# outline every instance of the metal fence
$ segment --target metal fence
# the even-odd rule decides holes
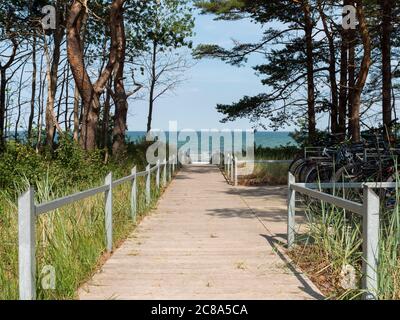
[[[105,183],[102,186],[81,192],[41,204],[35,204],[35,190],[31,187],[22,195],[18,198],[18,231],[19,245],[18,249],[19,263],[19,295],[21,300],[34,300],[36,297],[36,252],[35,244],[36,222],[38,216],[75,202],[103,193],[105,194],[105,219],[106,241],[106,248],[108,252],[112,251],[113,243],[113,227],[112,223],[113,211],[113,203],[112,192],[114,188],[125,183],[131,182],[131,216],[134,221],[136,220],[137,206],[137,177],[145,177],[146,181],[145,193],[146,195],[146,205],[149,205],[151,201],[151,175],[155,172],[156,188],[160,189],[160,177],[162,169],[163,186],[166,186],[167,181],[171,180],[176,169],[177,164],[177,160],[176,156],[171,156],[168,162],[166,158],[162,163],[158,162],[154,167],[148,165],[145,171],[141,172],[137,172],[136,167],[132,169],[131,175],[117,180],[113,181],[111,172],[105,179]]]
[[[232,155],[229,153],[227,153],[226,157],[223,157],[223,164],[227,179],[235,186],[239,185],[238,184],[238,164],[244,164],[248,163],[259,164],[288,164],[292,163],[293,160],[238,160],[237,156]]]
[[[288,177],[288,207],[287,230],[287,240],[289,249],[293,247],[295,239],[295,226],[296,192],[347,210],[362,217],[363,242],[362,287],[366,292],[363,296],[364,299],[375,299],[378,287],[378,278],[377,273],[379,250],[379,223],[380,199],[373,189],[388,188],[396,188],[396,182],[379,182],[357,183],[296,183],[294,175],[289,172]],[[224,158],[223,163],[227,179],[235,186],[238,184],[238,163],[291,163],[293,160],[268,160],[240,161],[234,156],[228,153]],[[337,187],[344,189],[363,189],[363,203],[359,203],[316,190],[314,189],[334,189]]]
[[[373,189],[386,188],[396,188],[396,182],[350,183],[326,183],[316,184],[296,183],[294,175],[289,172],[288,181],[288,208],[287,231],[287,243],[289,249],[293,247],[295,240],[295,221],[296,199],[296,192],[310,197],[336,206],[345,209],[362,217],[362,238],[363,236],[362,255],[363,259],[362,266],[362,288],[366,292],[363,296],[364,299],[375,299],[378,287],[378,278],[377,273],[379,250],[380,199]],[[334,189],[337,187],[343,189],[363,189],[363,203],[359,203],[334,196],[314,189],[320,188],[323,189]]]

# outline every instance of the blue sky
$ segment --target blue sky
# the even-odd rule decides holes
[[[251,67],[261,61],[261,57],[252,57],[246,67],[234,67],[217,60],[204,59],[196,63],[185,76],[187,81],[170,94],[156,101],[153,122],[153,128],[162,129],[168,129],[168,120],[178,120],[178,129],[189,128],[193,129],[212,128],[221,129],[225,128],[240,129],[252,128],[248,120],[241,120],[231,123],[223,124],[219,123],[222,117],[215,109],[217,103],[230,103],[236,101],[245,95],[254,95],[266,90]],[[196,20],[195,34],[193,41],[195,46],[201,43],[212,43],[227,47],[232,45],[232,39],[249,42],[258,40],[262,34],[261,27],[249,21],[236,21],[232,22],[220,21],[214,21],[212,16],[197,15]],[[147,118],[147,101],[131,101],[128,119],[128,128],[132,131],[145,130]]]

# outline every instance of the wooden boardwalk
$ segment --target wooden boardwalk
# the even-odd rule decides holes
[[[233,187],[228,185],[217,167],[208,165],[194,165],[186,167],[180,171],[163,196],[154,212],[143,220],[139,227],[94,276],[78,293],[80,299],[247,299],[317,299],[322,297],[319,291],[304,275],[293,268],[286,257],[279,248],[279,242],[286,232],[285,213],[285,188],[274,187],[258,188]]]

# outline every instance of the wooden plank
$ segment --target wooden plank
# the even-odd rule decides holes
[[[245,203],[252,200],[243,201],[244,195],[240,195],[241,189],[246,194],[252,194],[250,189],[235,188],[227,184],[217,167],[209,165],[185,166],[172,182],[159,202],[156,210],[144,219],[136,230],[130,237],[113,255],[93,278],[78,291],[79,299],[107,299],[111,297],[118,299],[210,299],[308,299],[322,298],[321,294],[301,272],[289,266],[268,240],[269,236],[264,224],[280,233],[284,233],[286,229],[285,192],[280,192],[269,197],[270,201],[264,202],[266,210],[256,210],[268,220],[262,223]]]

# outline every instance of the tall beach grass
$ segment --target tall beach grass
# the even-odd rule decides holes
[[[287,185],[287,174],[290,164],[282,163],[255,163],[252,172],[250,172],[248,164],[238,164],[239,184],[246,185]],[[257,147],[255,150],[255,160],[292,160],[299,151],[298,147],[288,146],[281,146],[283,147],[273,148]]]
[[[105,257],[105,248],[104,195],[100,194],[39,216],[36,225],[37,295],[38,299],[74,299],[77,288],[91,276]],[[0,300],[18,299],[18,254],[17,213],[16,199],[5,193],[0,193],[0,281],[1,285]],[[142,218],[155,204],[162,190],[156,191],[154,177],[152,181],[152,200],[150,206],[146,206],[144,188],[145,182],[143,177],[138,177],[138,208],[136,222],[131,218],[130,197],[130,183],[118,187],[113,190],[113,237],[114,247],[118,246],[132,231]],[[45,178],[36,182],[37,197],[36,202],[41,203],[65,195],[75,193],[76,189],[67,189],[61,193],[55,194],[52,189],[52,182]],[[47,274],[46,266],[54,268],[56,277],[55,290],[43,290],[42,282]]]
[[[127,158],[122,162],[104,164],[101,156],[83,154],[78,147],[67,141],[65,145],[61,145],[54,159],[48,159],[40,155],[35,155],[27,146],[11,146],[10,150],[0,161],[0,172],[6,172],[10,178],[1,180],[0,189],[0,300],[18,299],[18,218],[17,197],[31,185],[36,191],[36,203],[42,203],[94,187],[102,185],[107,172],[112,171],[115,179],[128,175],[134,163],[138,165],[138,171],[144,170],[146,144],[129,145]],[[79,286],[87,281],[108,256],[106,252],[104,194],[100,194],[39,216],[36,223],[37,299],[74,299]],[[145,192],[145,178],[139,176],[137,188],[137,218],[132,220],[130,203],[131,187],[130,182],[113,189],[113,243],[115,249],[131,233],[140,221],[155,205],[164,188],[156,190],[154,173],[152,175],[151,184],[152,196],[150,205],[146,205]],[[48,290],[42,285],[48,275],[49,268],[55,271],[55,288]]]
[[[361,288],[362,244],[362,218],[335,206],[319,201],[308,201],[305,210],[307,227],[305,232],[297,236],[297,245],[289,253],[293,259],[310,277],[320,288],[327,297],[333,299],[360,299],[363,292]],[[374,293],[378,299],[400,299],[400,218],[399,207],[400,203],[399,180],[397,175],[396,204],[391,208],[387,208],[381,202],[378,268],[378,292]],[[354,286],[343,285],[346,275],[344,271],[349,268],[353,269],[355,276]]]

